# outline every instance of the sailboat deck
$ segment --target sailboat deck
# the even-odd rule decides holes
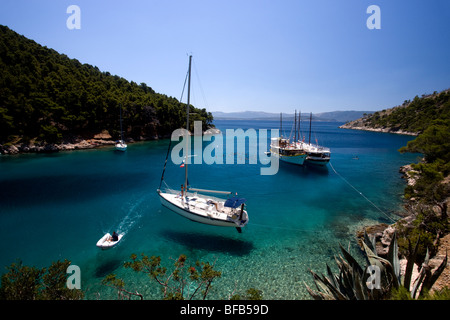
[[[226,207],[224,199],[189,193],[188,196],[182,197],[180,193],[174,193],[172,189],[171,191],[159,194],[167,201],[178,208],[177,212],[184,216],[188,213],[195,215],[195,217],[191,216],[194,220],[201,222],[196,218],[199,218],[205,223],[204,219],[215,221],[213,224],[218,225],[227,225],[231,224],[237,226],[245,225],[248,221],[248,216],[246,211],[244,209],[243,216],[244,218],[240,220],[239,217],[241,212],[240,209]]]

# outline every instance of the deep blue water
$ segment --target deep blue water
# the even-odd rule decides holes
[[[417,155],[397,153],[398,149],[414,138],[409,136],[339,129],[339,123],[313,122],[313,140],[332,149],[331,163],[326,168],[298,167],[282,163],[276,175],[260,175],[261,164],[249,164],[248,146],[244,164],[189,165],[190,185],[200,188],[233,191],[246,198],[250,222],[239,235],[235,229],[202,225],[183,218],[161,206],[156,191],[158,187],[169,140],[154,141],[130,144],[126,153],[116,153],[112,147],[50,154],[28,154],[13,156],[0,156],[0,259],[1,273],[6,271],[5,267],[20,258],[24,264],[40,267],[49,266],[52,261],[68,259],[81,268],[82,287],[90,298],[114,299],[117,293],[99,283],[107,274],[114,273],[123,278],[130,289],[135,288],[148,299],[161,299],[159,287],[144,277],[122,267],[122,263],[133,253],[161,256],[163,265],[169,267],[180,254],[186,254],[191,261],[216,261],[216,269],[222,271],[222,277],[216,281],[210,298],[225,299],[236,288],[241,293],[252,287],[262,290],[264,299],[309,299],[303,283],[312,283],[308,269],[325,272],[325,263],[333,264],[333,255],[338,252],[338,245],[351,243],[357,252],[354,233],[360,226],[381,222],[391,222],[387,216],[395,219],[394,211],[401,210],[404,183],[398,171],[400,166],[417,161]],[[225,134],[225,129],[278,129],[278,121],[215,120],[215,125]],[[103,234],[114,230],[126,233],[119,246],[107,251],[100,250],[94,245]],[[184,170],[169,160],[164,180],[173,188],[178,188],[183,181]],[[284,123],[285,135],[290,124]],[[224,150],[224,160],[228,152],[235,151]]]

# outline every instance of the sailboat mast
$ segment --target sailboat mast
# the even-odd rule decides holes
[[[301,140],[302,140],[300,128],[301,120],[301,111],[300,109],[298,116],[298,139]]]
[[[282,114],[280,111],[280,137],[282,138],[283,137],[282,132]]]
[[[311,135],[311,129],[312,115],[312,111],[310,114],[310,121],[309,136],[309,146],[311,143],[310,144]]]
[[[190,153],[189,146],[189,140],[187,139],[190,139],[189,134],[189,124],[190,94],[191,73],[191,67],[192,55],[190,55],[189,58],[188,80],[188,88],[187,105],[186,110],[187,108],[186,114],[187,112],[186,132],[186,148],[185,169],[185,180],[184,187],[187,188],[188,184],[188,158]]]
[[[120,124],[121,138],[122,143],[123,141],[123,135],[122,120],[122,104],[120,104]]]
[[[294,122],[294,143],[298,142],[297,141],[297,113],[295,109]]]

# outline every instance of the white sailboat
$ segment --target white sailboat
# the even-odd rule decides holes
[[[122,106],[120,106],[120,124],[121,136],[121,140],[118,140],[115,145],[116,150],[121,151],[123,152],[127,150],[127,145],[124,141],[123,136],[122,119]]]
[[[232,192],[200,189],[190,187],[188,180],[188,161],[184,162],[185,173],[184,182],[181,186],[181,190],[174,190],[167,187],[163,192],[160,188],[163,181],[165,168],[167,163],[168,152],[166,158],[166,163],[162,174],[160,186],[157,191],[160,197],[161,204],[171,210],[180,215],[193,221],[209,225],[229,227],[235,227],[241,233],[241,228],[248,224],[249,218],[248,214],[244,207],[246,199],[232,196]],[[189,56],[188,86],[187,107],[187,118],[185,134],[186,144],[186,149],[188,150],[188,139],[190,95],[191,69],[192,56]],[[206,195],[206,194],[227,195],[229,199],[224,199]]]

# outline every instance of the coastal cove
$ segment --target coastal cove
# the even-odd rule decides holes
[[[206,186],[220,190],[232,191],[247,199],[250,221],[241,234],[232,229],[201,225],[178,216],[161,206],[156,191],[160,180],[168,145],[168,139],[141,142],[130,144],[126,153],[116,153],[112,145],[96,149],[0,156],[0,259],[1,273],[7,272],[5,268],[20,258],[26,266],[48,267],[52,261],[68,259],[81,268],[81,285],[88,299],[116,299],[116,291],[101,284],[102,279],[112,272],[123,279],[128,287],[139,291],[147,299],[160,299],[160,289],[146,277],[123,268],[123,262],[128,260],[132,253],[162,256],[162,266],[170,266],[173,259],[184,253],[190,261],[216,261],[216,269],[222,272],[222,276],[213,283],[210,299],[226,299],[235,290],[242,293],[251,287],[261,290],[264,299],[311,299],[303,284],[313,285],[309,269],[324,270],[326,263],[333,265],[334,255],[339,253],[339,244],[350,245],[353,254],[359,252],[355,233],[363,226],[392,222],[387,217],[398,219],[394,212],[402,210],[402,195],[406,183],[399,172],[401,166],[417,161],[418,154],[400,154],[397,150],[411,140],[413,136],[354,130],[338,129],[342,123],[313,122],[313,139],[331,149],[331,163],[337,174],[329,167],[295,167],[282,163],[277,174],[272,176],[260,176],[260,164],[237,164],[191,165],[192,178],[191,185],[201,188]],[[278,129],[279,121],[215,120],[213,124],[224,133],[226,129]],[[94,244],[105,232],[121,231],[126,234],[118,247],[102,252]],[[169,161],[164,179],[174,188],[179,188],[182,169]],[[382,213],[355,190],[359,191],[386,214]]]

